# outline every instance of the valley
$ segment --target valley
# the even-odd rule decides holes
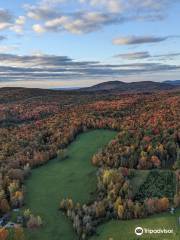
[[[69,220],[58,210],[60,202],[64,197],[71,197],[82,204],[93,200],[96,189],[96,168],[92,166],[91,161],[93,154],[103,147],[116,136],[116,132],[105,130],[95,130],[79,135],[72,144],[70,144],[67,150],[68,158],[62,162],[57,159],[52,160],[47,164],[34,170],[33,171],[31,176],[27,181],[26,186],[27,190],[26,207],[31,209],[36,214],[40,215],[43,220],[43,228],[34,232],[30,231],[28,233],[28,239],[32,239],[37,240],[41,239],[46,240],[57,240],[61,238],[64,240],[73,240],[78,239]]]

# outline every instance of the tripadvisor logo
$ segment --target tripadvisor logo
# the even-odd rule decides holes
[[[162,228],[156,229],[152,229],[144,228],[144,229],[141,227],[136,227],[135,230],[135,234],[139,236],[141,236],[143,234],[173,234],[174,230],[173,232],[173,229],[164,229],[166,228],[160,229]]]
[[[136,227],[135,230],[135,234],[139,236],[143,234],[143,228],[141,227]]]

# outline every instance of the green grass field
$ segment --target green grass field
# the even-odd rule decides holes
[[[78,201],[82,203],[88,202],[93,197],[93,193],[96,188],[96,168],[92,166],[90,160],[93,154],[115,137],[116,132],[105,130],[95,130],[79,135],[73,143],[68,146],[68,158],[62,162],[57,159],[52,160],[47,164],[32,171],[32,175],[26,182],[27,191],[26,202],[26,206],[31,209],[33,213],[38,214],[43,218],[44,225],[42,229],[27,233],[28,237],[28,240],[76,240],[78,239],[73,230],[71,222],[61,212],[57,211],[60,200],[65,197],[72,197],[74,201]],[[118,221],[114,220],[99,226],[97,230],[97,236],[93,236],[90,240],[133,240],[144,239],[171,240],[180,240],[180,225],[178,226],[177,221],[180,214],[180,210],[177,210],[175,214],[166,213],[153,216],[146,219],[122,221]],[[155,228],[165,228],[174,230],[174,234],[146,235],[137,238],[133,230],[138,226],[154,229]],[[133,180],[133,187],[135,192],[137,191],[139,186],[145,181],[149,171],[137,171]]]
[[[93,236],[90,240],[144,240],[175,240],[179,240],[180,238],[180,225],[178,225],[178,218],[180,215],[180,209],[176,211],[174,215],[173,215],[169,213],[158,214],[148,218],[144,219],[134,220],[122,221],[118,221],[114,220],[99,226],[97,233],[97,236]],[[138,237],[135,235],[134,231],[136,227],[140,227],[144,228],[155,229],[162,228],[173,229],[174,233],[175,234],[145,234]]]
[[[94,196],[92,195],[96,188],[96,168],[92,166],[90,161],[94,153],[96,152],[116,136],[116,132],[105,130],[96,130],[81,134],[80,134],[73,143],[68,146],[68,158],[62,162],[55,159],[43,166],[33,170],[31,177],[27,180],[26,185],[27,192],[26,199],[26,207],[31,209],[33,213],[41,216],[43,220],[44,226],[42,229],[27,233],[28,237],[28,240],[76,240],[77,238],[73,230],[71,222],[63,214],[57,210],[61,199],[65,197],[72,197],[74,201],[78,201],[81,203],[86,203]]]

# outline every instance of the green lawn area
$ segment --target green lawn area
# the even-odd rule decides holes
[[[78,240],[78,239],[72,228],[72,224],[67,217],[57,210],[61,199],[65,197],[72,197],[74,201],[78,201],[81,203],[86,203],[91,199],[96,188],[96,168],[92,166],[90,162],[92,155],[114,138],[116,134],[116,132],[105,130],[96,130],[81,134],[80,134],[73,143],[68,146],[68,159],[59,162],[57,158],[45,165],[33,170],[31,176],[26,183],[27,192],[26,199],[26,207],[30,208],[34,214],[39,214],[43,219],[44,225],[42,229],[31,232],[29,230],[27,233],[28,240]],[[144,239],[171,240],[180,240],[180,227],[177,223],[177,220],[180,215],[180,208],[173,216],[169,213],[160,214],[144,219],[123,221],[113,220],[99,226],[97,230],[97,236],[93,236],[88,240],[133,240]],[[174,234],[153,235],[147,234],[138,238],[133,231],[138,226],[145,227],[149,229],[160,228],[174,229]],[[137,170],[132,181],[134,192],[138,191],[139,186],[145,181],[148,175],[149,171],[139,171]]]
[[[68,146],[68,158],[62,162],[55,159],[51,161],[47,164],[41,167],[34,169],[31,176],[26,183],[27,194],[26,197],[26,207],[31,209],[33,213],[41,216],[43,220],[44,225],[42,229],[33,231],[27,231],[28,240],[76,240],[77,237],[73,230],[71,222],[63,214],[57,210],[61,199],[65,197],[72,197],[73,200],[82,203],[86,203],[91,199],[96,188],[96,168],[92,166],[90,161],[94,153],[95,153],[112,139],[116,136],[116,132],[107,130],[96,130],[81,134],[80,134],[73,143]]]
[[[174,215],[173,215],[169,213],[158,214],[151,217],[145,219],[135,220],[122,221],[114,220],[99,226],[97,233],[98,235],[91,238],[88,240],[142,240],[147,240],[145,239],[152,240],[179,240],[180,238],[180,225],[178,225],[178,218],[180,215],[180,209],[178,209]],[[138,237],[135,235],[134,231],[136,227],[148,228],[153,229],[163,228],[172,229],[174,230],[174,234],[145,234]]]

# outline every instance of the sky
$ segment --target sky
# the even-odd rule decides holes
[[[0,87],[29,87],[52,88],[80,87],[89,86],[105,81],[118,80],[126,82],[143,81],[154,81],[175,80],[180,79],[180,29],[178,25],[180,24],[180,0],[31,0],[27,1],[21,0],[7,0],[5,1],[0,1]]]

